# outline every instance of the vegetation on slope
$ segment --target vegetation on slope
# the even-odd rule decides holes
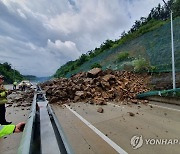
[[[0,62],[0,75],[3,75],[4,77],[5,82],[8,83],[13,83],[16,79],[16,81],[20,81],[23,80],[23,75],[20,74],[19,71],[18,71],[14,69],[12,69],[11,65],[6,62],[2,64]]]
[[[93,51],[89,51],[85,54],[82,54],[77,60],[68,62],[57,70],[54,76],[57,77],[68,77],[72,74],[84,70],[83,68],[86,63],[88,63],[88,65],[93,67],[93,63],[95,65],[94,63],[97,63],[101,66],[100,62],[95,60],[100,55],[101,55],[101,59],[103,55],[108,54],[112,51],[115,50],[126,43],[135,39],[149,32],[155,31],[156,30],[169,22],[170,14],[168,7],[172,8],[173,12],[173,17],[175,18],[179,16],[180,16],[180,0],[176,0],[174,3],[173,0],[171,0],[167,2],[167,7],[166,5],[162,6],[160,4],[156,7],[151,10],[147,18],[145,17],[141,17],[139,21],[135,21],[135,23],[130,30],[126,33],[125,31],[121,34],[121,38],[117,40],[114,41],[110,40],[106,40],[99,48],[95,48]],[[154,68],[156,67],[152,66],[148,66],[154,70]],[[130,60],[133,60],[136,57],[131,57]],[[164,66],[169,67],[170,64],[167,65],[169,66]],[[137,58],[141,58],[143,57],[139,57]],[[127,65],[131,65],[133,64],[129,64]],[[164,67],[162,66],[159,67]]]

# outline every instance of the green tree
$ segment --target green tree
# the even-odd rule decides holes
[[[23,75],[20,74],[19,71],[16,70],[11,68],[11,64],[10,64],[6,62],[2,64],[0,62],[0,74],[3,75],[6,83],[13,83],[15,79],[19,81],[20,81],[24,78]]]
[[[176,0],[172,7],[173,11],[173,14],[175,17],[180,16],[180,0]]]
[[[79,58],[77,62],[77,66],[79,66],[86,62],[87,60],[88,62],[88,56],[86,54],[82,54],[80,58]]]
[[[6,62],[1,65],[8,71],[11,70],[11,64],[10,64]]]

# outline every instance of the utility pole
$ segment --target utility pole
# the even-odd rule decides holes
[[[170,11],[170,15],[171,25],[171,41],[172,55],[172,73],[173,85],[173,89],[177,88],[176,87],[175,74],[175,67],[174,52],[174,47],[173,32],[173,20],[172,16],[173,12],[171,8],[167,5],[167,3],[163,0],[163,1],[167,7]]]

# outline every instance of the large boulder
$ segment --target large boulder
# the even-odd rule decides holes
[[[99,74],[103,71],[99,68],[95,68],[91,69],[89,72],[88,70],[87,77],[94,78],[98,76],[98,74]]]

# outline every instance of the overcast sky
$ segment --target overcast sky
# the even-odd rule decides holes
[[[140,17],[147,17],[147,16],[152,8],[157,6],[159,2],[163,5],[162,0],[0,0],[0,63],[5,62],[9,63],[23,74],[25,75],[29,74],[39,76],[48,76],[54,74],[57,69],[63,64],[70,60],[74,60],[80,56],[81,54],[100,46],[106,39],[118,39],[122,32],[130,29],[135,21],[140,19]]]

